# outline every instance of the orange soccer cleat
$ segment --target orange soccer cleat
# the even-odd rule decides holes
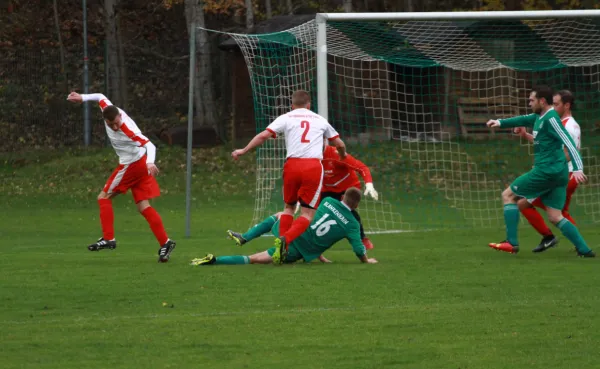
[[[499,243],[489,243],[489,247],[497,250],[509,253],[515,254],[519,252],[519,248],[518,246],[514,246],[507,241],[503,241]]]

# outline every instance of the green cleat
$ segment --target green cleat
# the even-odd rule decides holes
[[[286,245],[285,238],[284,237],[280,237],[275,239],[275,251],[272,257],[273,264],[283,264],[286,259],[288,253]]]
[[[229,230],[227,232],[229,238],[235,241],[237,245],[241,247],[241,246],[247,242],[243,237],[242,234]]]
[[[215,264],[216,260],[216,257],[212,254],[207,254],[206,256],[202,258],[198,258],[191,260],[190,265],[194,266],[207,265]]]

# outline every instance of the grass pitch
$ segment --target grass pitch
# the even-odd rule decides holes
[[[95,197],[114,163],[110,150],[34,155],[21,160],[5,159],[0,174],[1,197],[0,234],[3,242],[0,272],[0,355],[2,368],[430,368],[592,368],[597,366],[596,344],[600,341],[600,324],[595,315],[600,299],[596,289],[600,281],[596,259],[577,259],[563,236],[558,247],[536,256],[530,252],[540,239],[529,227],[521,227],[521,254],[510,255],[490,250],[485,244],[503,239],[503,229],[471,229],[371,236],[376,248],[369,253],[381,262],[376,265],[361,265],[344,241],[325,254],[334,264],[190,267],[189,260],[210,252],[218,255],[251,253],[269,248],[274,238],[260,238],[240,249],[226,238],[225,229],[247,230],[253,206],[253,183],[244,183],[251,160],[237,164],[228,161],[225,152],[207,165],[202,160],[216,152],[197,152],[191,239],[184,238],[184,170],[179,166],[184,160],[182,151],[161,150],[162,174],[159,181],[167,193],[152,203],[161,215],[170,236],[179,242],[168,264],[157,264],[158,246],[142,216],[138,215],[129,194],[114,200],[117,250],[92,253],[85,248],[100,235]],[[597,227],[586,226],[581,230],[592,248],[600,252],[600,237]]]

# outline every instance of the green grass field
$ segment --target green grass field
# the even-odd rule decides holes
[[[371,236],[376,248],[369,254],[381,262],[376,265],[361,265],[344,241],[325,254],[334,264],[190,267],[189,260],[210,252],[218,255],[251,253],[269,248],[274,238],[261,238],[239,249],[224,236],[227,229],[247,230],[254,206],[252,157],[232,164],[225,149],[199,150],[194,155],[195,166],[192,238],[185,238],[184,151],[160,148],[161,185],[166,191],[153,203],[171,236],[179,243],[168,264],[157,264],[157,245],[143,217],[138,214],[129,195],[115,199],[117,250],[91,253],[85,247],[100,235],[95,197],[114,164],[114,153],[108,149],[100,150],[5,155],[0,163],[0,233],[3,244],[0,265],[0,368],[24,368],[440,368],[513,368],[598,368],[596,346],[600,339],[600,323],[595,314],[600,302],[596,289],[600,281],[596,259],[577,259],[563,236],[558,247],[538,256],[530,252],[540,239],[529,227],[521,226],[521,254],[510,255],[490,250],[485,244],[503,239],[504,228],[447,230]],[[600,235],[596,226],[586,225],[582,230],[592,248],[600,252]]]

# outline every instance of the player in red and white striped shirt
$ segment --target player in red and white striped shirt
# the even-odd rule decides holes
[[[352,187],[361,188],[361,184],[357,172],[363,179],[366,187],[365,196],[370,196],[377,201],[378,193],[374,188],[371,173],[368,167],[362,162],[351,155],[347,154],[344,160],[341,159],[335,147],[329,146],[326,140],[324,142],[324,156],[322,161],[324,169],[324,174],[323,191],[320,198],[331,197],[341,201],[343,195],[347,189]],[[366,249],[371,249],[374,247],[371,241],[366,237],[362,223],[358,213],[355,208],[352,213],[358,221],[360,226],[361,239]]]
[[[318,206],[323,182],[323,168],[321,162],[323,155],[323,138],[327,139],[338,148],[338,152],[342,160],[346,157],[345,145],[334,128],[329,123],[326,119],[310,110],[310,96],[307,91],[298,90],[292,96],[292,111],[279,117],[268,126],[266,130],[256,135],[244,149],[235,150],[231,155],[235,159],[261,145],[270,138],[275,138],[280,134],[285,134],[287,156],[283,170],[283,180],[284,184],[283,193],[285,207],[280,219],[280,237],[275,240],[276,251],[273,257],[273,263],[280,263],[284,260],[288,250],[288,245],[298,237],[308,228]],[[293,219],[296,202],[301,204],[302,208],[300,217]]]
[[[154,163],[155,159],[156,148],[141,132],[134,121],[121,109],[113,105],[107,97],[102,94],[79,94],[73,91],[66,100],[76,103],[81,103],[87,101],[97,101],[102,111],[107,135],[119,159],[119,164],[107,181],[103,189],[98,196],[101,223],[103,236],[95,243],[88,246],[89,251],[96,251],[116,248],[116,241],[114,235],[114,215],[112,205],[112,198],[131,189],[137,208],[148,222],[160,246],[158,253],[160,262],[167,262],[176,244],[173,240],[169,239],[165,231],[160,215],[150,205],[149,200],[160,195],[160,189],[154,176],[160,172]]]
[[[539,245],[532,252],[542,252],[558,244],[558,240],[546,224],[543,218],[534,207],[545,209],[545,206],[539,198],[530,202],[526,199],[519,199],[518,205],[521,212],[529,222],[543,238]],[[573,117],[571,111],[574,106],[574,96],[569,90],[560,90],[553,97],[553,107],[560,116],[562,123],[572,138],[578,151],[580,150],[581,135],[580,131],[580,127]],[[579,185],[576,180],[572,177],[573,165],[570,160],[569,154],[565,147],[565,154],[568,160],[569,174],[569,182],[567,188],[566,200],[562,212],[563,217],[568,219],[573,225],[575,222],[568,211],[572,196]],[[514,133],[518,133],[532,143],[534,137],[523,128],[516,128]]]

